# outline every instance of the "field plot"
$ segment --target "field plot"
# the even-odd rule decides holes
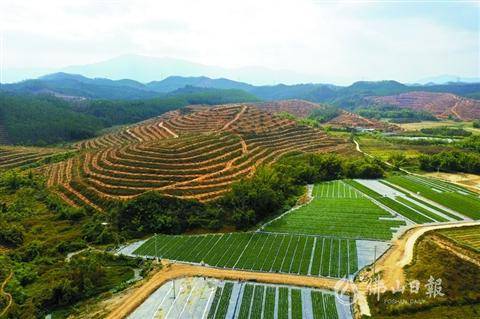
[[[267,231],[290,233],[317,234],[329,236],[335,236],[347,238],[361,238],[381,240],[389,240],[392,236],[392,229],[405,224],[404,221],[394,219],[392,215],[378,206],[360,192],[343,181],[332,181],[315,185],[313,192],[314,199],[308,204],[287,214],[282,217],[271,222],[263,228]]]
[[[275,272],[328,277],[346,277],[356,272],[358,268],[356,245],[355,240],[343,239],[328,237],[267,233],[260,233],[239,233],[186,236],[180,236],[158,235],[151,238],[133,252],[137,255],[150,256],[157,256],[165,259],[204,264],[217,267],[270,272]]]
[[[359,181],[349,180],[348,183],[373,199],[384,205],[393,211],[405,217],[412,222],[421,224],[423,223],[442,222],[456,220],[460,220],[461,218],[429,204],[417,198],[407,196],[389,185],[375,180],[357,180]]]
[[[462,246],[472,249],[480,253],[480,227],[476,226],[474,227],[464,227],[456,229],[448,229],[437,231],[442,235]]]
[[[281,156],[290,152],[319,152],[340,151],[351,147],[344,140],[329,136],[320,130],[298,125],[293,121],[280,118],[251,106],[234,104],[196,109],[190,113],[186,114],[171,112],[167,115],[149,120],[78,144],[81,154],[67,164],[54,166],[47,173],[50,185],[60,185],[58,191],[75,203],[92,206],[107,207],[105,201],[132,198],[150,190],[156,190],[166,195],[203,201],[214,200],[230,189],[231,183],[254,172],[258,165],[273,163]]]
[[[456,185],[434,179],[420,177],[416,176],[408,175],[406,176],[397,176],[386,179],[387,181],[410,191],[418,194],[441,205],[466,216],[473,219],[480,219],[480,200],[479,195],[466,189]]]

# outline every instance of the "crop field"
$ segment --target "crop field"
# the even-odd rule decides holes
[[[461,187],[456,185],[434,179],[408,175],[409,176],[395,176],[387,179],[387,181],[408,190],[416,193],[428,199],[473,219],[480,219],[480,199],[479,195]]]
[[[283,319],[293,318],[297,319],[306,318],[333,319],[338,318],[338,314],[334,295],[315,290],[263,285],[259,284],[246,284],[243,291],[238,319],[263,318],[267,319],[276,318]]]
[[[480,227],[477,226],[473,227],[468,227],[440,230],[439,233],[444,236],[462,246],[469,248],[478,252],[480,252]]]
[[[308,204],[299,208],[268,224],[263,228],[268,231],[291,233],[318,234],[330,236],[335,236],[347,238],[363,238],[383,240],[389,240],[392,236],[392,229],[405,224],[403,220],[395,220],[391,214],[381,208],[366,197],[362,193],[343,181],[332,181],[315,185],[313,192],[314,199]]]
[[[199,108],[188,114],[183,115],[175,112],[134,125],[78,144],[81,154],[68,163],[53,165],[47,172],[50,185],[57,186],[60,193],[72,203],[101,208],[110,200],[132,198],[147,191],[156,190],[168,195],[205,201],[216,199],[228,190],[231,183],[252,173],[258,165],[275,162],[280,156],[293,151],[307,151],[324,152],[343,150],[348,147],[345,140],[329,136],[320,130],[298,125],[293,121],[279,118],[250,106],[233,104],[208,108]]]
[[[412,198],[408,199],[403,197],[398,196],[394,198],[383,196],[375,191],[366,186],[361,184],[358,181],[350,180],[346,183],[348,183],[380,203],[391,209],[397,213],[407,218],[413,222],[421,224],[424,223],[441,222],[448,221],[448,219],[436,213],[431,210],[419,205],[419,204],[429,206],[429,204],[416,198]],[[440,209],[434,208],[437,210],[447,215],[453,220],[460,220],[460,218],[447,212],[443,211]]]
[[[211,266],[247,270],[333,277],[346,277],[356,272],[358,267],[356,244],[354,240],[325,237],[287,234],[265,233],[239,233],[181,236],[160,235],[154,236],[133,252],[141,256],[157,256],[165,259],[204,264]]]

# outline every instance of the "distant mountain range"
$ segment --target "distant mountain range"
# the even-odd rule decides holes
[[[10,83],[32,78],[36,78],[47,73],[56,73],[61,72],[81,75],[92,78],[101,77],[117,80],[128,78],[144,83],[160,80],[174,75],[187,77],[192,76],[196,77],[205,76],[212,78],[220,78],[224,77],[238,81],[251,83],[259,85],[282,82],[287,83],[306,83],[319,81],[318,75],[303,74],[287,70],[275,70],[263,67],[254,67],[226,68],[201,64],[185,60],[167,57],[162,58],[137,55],[123,55],[110,59],[95,63],[83,65],[77,65],[54,69],[48,69],[44,68],[40,69],[6,69],[3,73],[3,82]]]
[[[34,79],[11,84],[2,84],[0,90],[22,93],[48,93],[65,98],[116,99],[144,99],[165,96],[186,88],[194,88],[198,89],[241,90],[263,100],[301,99],[315,102],[328,102],[346,108],[353,108],[359,103],[364,103],[364,97],[373,96],[383,96],[415,91],[441,92],[450,93],[466,97],[480,99],[480,83],[451,83],[443,85],[406,85],[396,81],[382,81],[374,82],[362,81],[356,82],[349,86],[339,86],[328,84],[305,84],[287,85],[281,84],[270,86],[258,86],[223,78],[210,78],[205,76],[193,77],[172,76],[160,81],[153,81],[146,84],[129,79],[113,80],[106,78],[89,78],[78,74],[54,73]]]
[[[480,77],[461,77],[453,75],[439,75],[441,76],[430,77],[421,79],[416,82],[416,83],[426,85],[444,84],[461,82],[462,83],[479,83],[480,81]]]
[[[63,72],[63,73],[78,74],[91,78],[105,77],[113,80],[130,79],[144,83],[166,79],[171,76],[190,77],[227,78],[239,82],[249,83],[255,85],[275,85],[281,83],[287,84],[328,82],[332,83],[351,83],[345,79],[329,75],[308,74],[287,70],[276,70],[263,67],[253,66],[237,68],[227,68],[202,64],[180,59],[165,57],[153,57],[129,54],[90,64],[69,66],[61,68],[40,68],[34,69],[28,68],[4,69],[1,81],[5,83],[12,83],[27,79],[36,78],[45,74]],[[453,75],[443,75],[439,76],[420,79],[414,83],[421,84],[445,84],[451,82],[463,82],[467,83],[480,82],[480,78],[466,78]]]

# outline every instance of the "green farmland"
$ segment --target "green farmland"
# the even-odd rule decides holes
[[[356,188],[375,200],[412,221],[419,224],[437,222],[443,222],[448,220],[446,218],[416,204],[410,200],[399,196],[394,199],[389,197],[386,197],[365,186],[354,180],[350,180],[346,182]],[[447,215],[457,220],[461,219],[454,215],[444,212]],[[423,204],[426,203],[415,198],[414,200]],[[442,210],[437,210],[442,212]]]
[[[248,270],[297,274],[317,276],[342,277],[355,273],[358,267],[356,244],[354,240],[325,237],[287,234],[261,233],[238,233],[183,236],[158,235],[151,238],[136,250],[134,254],[146,256],[157,256],[165,259],[206,264],[210,266]]]
[[[480,219],[480,200],[479,195],[458,186],[445,182],[429,178],[407,175],[409,176],[397,176],[386,179],[389,182],[416,193],[428,199],[433,201],[473,219]]]
[[[238,319],[259,318],[272,319],[276,317],[280,319],[297,318],[333,319],[338,318],[334,295],[313,290],[308,291],[308,296],[311,300],[311,308],[304,305],[302,295],[307,292],[300,289],[285,287],[267,286],[259,284],[246,284],[243,291]]]
[[[405,224],[402,220],[391,220],[392,215],[378,206],[360,192],[354,188],[342,181],[333,181],[316,184],[313,190],[313,200],[308,204],[299,208],[268,224],[263,228],[267,231],[290,233],[298,233],[345,237],[346,238],[364,238],[382,240],[389,240],[392,236],[392,229]]]

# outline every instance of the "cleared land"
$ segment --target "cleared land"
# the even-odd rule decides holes
[[[413,192],[453,210],[473,219],[480,219],[480,200],[479,195],[459,186],[445,182],[433,179],[409,175],[407,176],[397,176],[386,179],[387,181]]]
[[[133,252],[134,254],[146,256],[157,256],[163,259],[205,264],[210,266],[257,271],[285,273],[329,277],[345,277],[356,272],[358,267],[356,244],[354,240],[342,239],[328,237],[267,233],[231,233],[227,234],[218,234],[191,236],[178,236],[160,235],[154,236]]]
[[[156,190],[168,195],[184,198],[192,198],[204,201],[216,199],[228,190],[232,182],[252,174],[258,165],[273,163],[281,156],[292,151],[315,152],[344,151],[348,146],[343,139],[331,137],[320,130],[298,125],[293,121],[280,118],[251,106],[233,104],[207,108],[192,108],[190,113],[170,112],[162,116],[77,144],[78,148],[83,150],[82,154],[68,161],[54,165],[48,170],[49,184],[58,186],[58,191],[73,204],[104,208],[109,200],[129,199],[151,190]]]
[[[317,234],[350,238],[365,238],[372,239],[387,240],[392,237],[392,229],[406,224],[400,220],[395,220],[392,215],[378,206],[360,192],[343,181],[334,181],[317,184],[314,188],[313,193],[314,198],[310,203],[295,210],[272,222],[263,228],[268,231],[292,233]]]

